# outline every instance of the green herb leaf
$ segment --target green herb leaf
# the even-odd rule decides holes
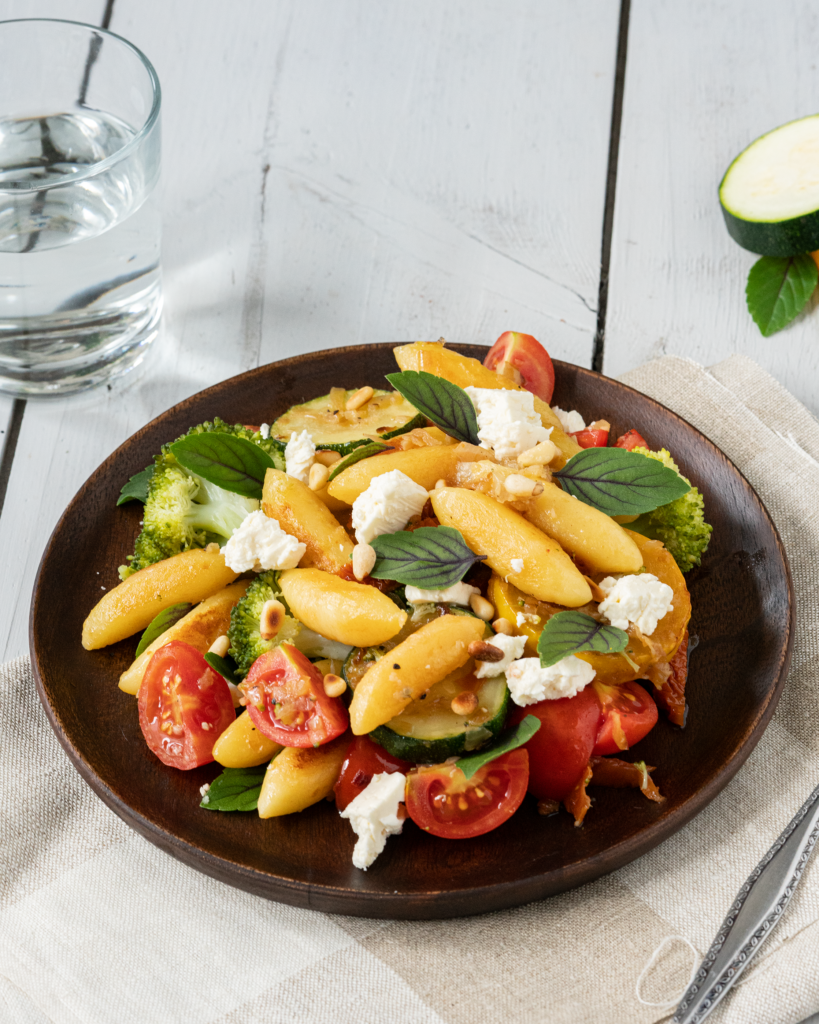
[[[226,768],[210,785],[199,806],[209,810],[228,811],[251,811],[256,809],[266,767],[263,765],[258,767],[235,769]]]
[[[328,481],[332,481],[337,475],[350,466],[365,458],[375,455],[387,450],[392,450],[391,446],[373,441],[360,446],[354,450],[338,463],[334,465],[329,475]]]
[[[377,537],[370,542],[377,556],[375,565],[370,574],[373,578],[394,580],[406,585],[411,585],[427,590],[444,589],[460,581],[473,563],[483,560],[485,556],[475,555],[464,541],[460,531],[450,527],[439,526],[435,527],[422,527],[414,531],[404,531]]]
[[[229,682],[238,685],[242,680],[237,675],[237,668],[234,662],[209,651],[204,656],[207,663],[219,674]]]
[[[170,451],[184,468],[225,490],[260,500],[265,474],[268,468],[275,468],[273,460],[261,447],[246,439],[219,432],[211,432],[195,435],[189,435],[170,445]]]
[[[504,754],[518,748],[528,742],[540,728],[541,722],[536,716],[528,714],[519,724],[516,728],[497,744],[488,749],[457,761],[457,766],[464,774],[467,779],[471,779],[474,774],[482,767]]]
[[[446,433],[460,441],[479,445],[477,418],[474,405],[465,391],[451,382],[424,371],[404,371],[386,375],[386,380],[421,412]]]
[[[653,510],[678,498],[690,490],[690,485],[673,470],[646,456],[614,447],[585,449],[571,458],[561,470],[554,473],[565,491],[587,504],[609,515],[639,514]]]
[[[131,500],[137,500],[145,504],[147,498],[149,485],[153,474],[154,468],[153,464],[142,471],[132,476],[123,486],[116,504],[119,506]]]
[[[808,253],[783,258],[764,256],[758,260],[750,270],[746,290],[746,300],[749,311],[764,337],[768,337],[785,327],[804,308],[817,284],[819,271],[812,257]]]
[[[194,605],[188,603],[180,603],[163,609],[149,624],[143,633],[136,650],[135,657],[139,657],[153,641],[188,613]]]
[[[620,628],[598,622],[590,616],[577,611],[565,611],[552,616],[545,625],[539,637],[537,648],[542,667],[550,667],[568,656],[585,651],[593,651],[599,653],[618,653],[624,651],[628,641],[628,634]]]

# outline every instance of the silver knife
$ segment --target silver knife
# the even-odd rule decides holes
[[[700,1024],[725,995],[760,948],[780,919],[799,882],[819,836],[819,787],[818,785],[741,888],[710,949],[676,1011],[671,1024]]]

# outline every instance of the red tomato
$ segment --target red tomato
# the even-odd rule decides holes
[[[600,720],[600,706],[593,688],[589,686],[573,697],[547,700],[515,710],[510,717],[510,725],[517,725],[528,713],[540,718],[541,728],[524,747],[529,751],[530,768],[529,789],[538,799],[561,801],[570,793],[586,768],[594,746]]]
[[[365,788],[376,774],[400,772],[407,774],[412,768],[413,764],[395,758],[371,740],[367,735],[355,737],[351,742],[338,779],[334,788],[336,806],[340,812]]]
[[[630,451],[637,447],[649,448],[648,444],[642,436],[636,430],[631,429],[619,437],[614,446]]]
[[[252,665],[242,688],[247,698],[247,708],[254,725],[263,735],[285,746],[292,747],[319,746],[334,739],[346,730],[349,716],[340,698],[331,698],[325,694],[322,675],[303,653],[290,644],[283,643],[259,657]]]
[[[522,386],[546,402],[550,402],[554,388],[555,376],[552,361],[547,351],[533,336],[512,332],[505,332],[490,349],[483,364],[491,370],[498,370],[502,363],[509,364],[522,375]]]
[[[603,756],[627,749],[641,740],[654,726],[658,719],[657,706],[649,693],[634,680],[614,687],[595,680],[588,689],[595,692],[602,708],[602,717],[592,753],[596,755]]]
[[[526,793],[528,778],[528,754],[523,748],[502,755],[480,769],[468,781],[455,763],[420,767],[408,776],[406,804],[408,814],[417,825],[431,834],[445,838],[469,838],[489,832],[507,820],[519,807]]]
[[[220,734],[236,720],[233,702],[227,682],[209,666],[200,652],[185,642],[174,640],[157,650],[148,664],[139,690],[138,701],[140,727],[151,751],[166,765],[186,770],[213,761],[212,749]]]
[[[608,447],[609,429],[596,429],[586,428],[585,430],[575,432],[570,434],[581,448]]]

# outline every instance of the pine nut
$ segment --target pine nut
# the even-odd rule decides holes
[[[308,478],[308,486],[313,491],[319,491],[325,486],[329,478],[329,468],[325,465],[318,463],[314,463],[310,468]]]
[[[520,474],[511,474],[505,478],[503,482],[505,490],[513,496],[528,497],[532,495],[536,485],[535,481],[531,480]]]
[[[225,658],[230,646],[230,641],[227,635],[221,635],[212,643],[208,650],[208,653],[213,653],[220,657]]]
[[[280,601],[273,599],[265,602],[261,610],[259,631],[262,639],[269,640],[273,639],[278,633],[284,621],[286,614],[285,606]]]
[[[491,623],[495,633],[506,635],[514,635],[514,628],[510,622],[504,618],[500,617]]]
[[[587,429],[592,430],[601,430],[610,431],[611,427],[610,422],[602,419],[601,420],[597,420],[590,424]]]
[[[485,621],[491,620],[495,613],[495,609],[493,605],[481,595],[474,594],[469,598],[469,603],[472,610],[479,618]]]
[[[316,452],[315,459],[316,463],[329,467],[333,466],[342,459],[342,456],[337,452],[329,450],[321,450]]]
[[[553,460],[558,451],[556,445],[550,440],[546,440],[531,448],[526,450],[516,457],[519,465],[523,467],[535,465],[547,465]]]
[[[345,407],[347,411],[353,411],[358,409],[369,401],[374,396],[374,389],[370,386],[365,386],[356,391],[347,401]]]
[[[539,482],[535,482],[535,485],[532,491],[532,496],[536,497],[543,493],[544,489],[544,485]]]
[[[486,641],[481,640],[471,642],[468,647],[468,654],[478,661],[491,662],[498,662],[503,660],[504,655],[502,650],[491,643]]]
[[[376,559],[376,553],[373,547],[366,543],[359,543],[353,548],[352,557],[353,574],[357,580],[361,581],[369,574],[375,565]]]
[[[464,691],[452,699],[451,708],[454,713],[461,716],[466,716],[471,714],[478,708],[478,696],[472,691]]]
[[[246,701],[242,694],[241,690],[234,684],[227,680],[227,682],[231,695],[234,708],[245,705]]]
[[[334,698],[339,697],[344,693],[347,688],[346,682],[340,677],[331,673],[329,673],[324,676],[323,684],[325,693],[329,697]]]
[[[447,486],[445,478],[439,478],[436,482],[434,486],[434,490],[442,489]]]

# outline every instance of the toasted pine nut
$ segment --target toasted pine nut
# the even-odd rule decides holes
[[[546,465],[550,463],[556,455],[558,450],[555,444],[550,440],[546,440],[531,448],[526,450],[517,456],[517,462],[522,467],[534,465]]]
[[[445,478],[439,478],[436,482],[434,486],[434,490],[442,489],[447,486]]]
[[[308,478],[308,486],[313,491],[319,491],[326,485],[329,478],[329,467],[320,463],[314,463],[310,468]]]
[[[220,549],[218,543],[212,542],[206,546],[205,551],[209,553],[217,553]]]
[[[468,654],[478,661],[493,662],[498,662],[503,660],[504,655],[502,650],[494,645],[490,642],[480,640],[471,642],[468,646]]]
[[[347,411],[351,411],[356,410],[368,402],[373,397],[374,389],[370,386],[364,386],[354,393],[347,401],[345,407]]]
[[[234,684],[227,680],[227,682],[231,695],[234,708],[245,705],[246,701],[242,694],[241,690]]]
[[[514,635],[514,627],[507,619],[500,617],[492,622],[492,626],[495,632],[504,635]]]
[[[329,450],[321,450],[316,452],[315,458],[315,462],[325,466],[330,467],[341,461],[342,456],[337,452]]]
[[[364,579],[370,573],[374,566],[376,561],[376,552],[368,543],[359,543],[353,548],[352,557],[353,572],[356,579],[360,581]]]
[[[511,474],[505,478],[503,482],[505,490],[513,496],[528,497],[532,495],[536,485],[535,481],[531,480],[520,474]]]
[[[280,601],[273,599],[265,602],[262,608],[260,619],[260,627],[259,631],[262,639],[269,640],[274,638],[278,633],[284,621],[286,614],[285,606]]]
[[[592,430],[601,430],[610,431],[611,427],[609,421],[604,420],[600,419],[602,420],[597,420],[590,424],[587,429]]]
[[[346,682],[340,677],[331,673],[329,673],[324,676],[323,682],[325,694],[329,697],[333,698],[341,696],[347,688]]]
[[[496,372],[502,376],[512,380],[516,384],[521,385],[523,382],[523,378],[520,372],[511,364],[504,360],[496,367]]]
[[[220,657],[224,658],[226,655],[230,646],[230,641],[227,635],[222,634],[211,645],[208,650],[208,653],[213,653]]]
[[[544,485],[540,482],[536,482],[534,487],[532,491],[532,496],[536,497],[543,493],[544,489]]]
[[[454,698],[451,703],[451,708],[454,713],[458,715],[465,716],[472,714],[478,707],[478,696],[472,691],[463,691]]]
[[[491,620],[495,613],[494,606],[482,596],[474,593],[469,599],[469,603],[472,610],[479,618],[485,621]]]

